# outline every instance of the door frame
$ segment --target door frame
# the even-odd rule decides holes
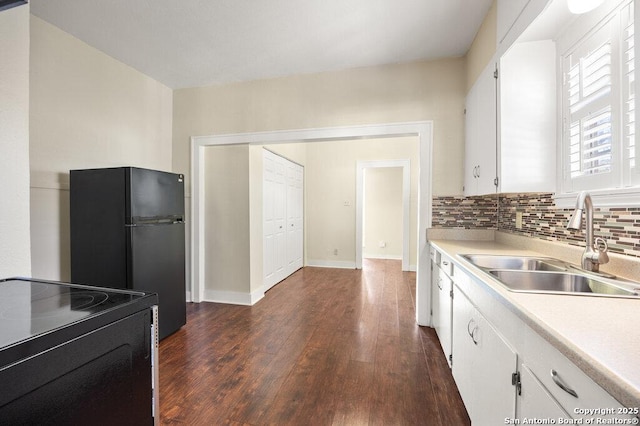
[[[432,186],[431,188],[433,121],[378,124],[356,126],[334,127],[228,134],[191,137],[191,299],[198,303],[203,300],[205,285],[204,260],[205,252],[205,242],[203,237],[205,228],[204,216],[205,182],[204,178],[205,164],[205,150],[207,146],[242,144],[259,145],[293,142],[311,142],[411,136],[417,136],[419,140],[420,159],[418,193],[418,256],[416,268],[417,275],[416,304],[416,316],[419,324],[427,325],[429,321],[430,292],[429,287],[429,252],[426,239],[426,229],[431,226]],[[260,284],[250,288],[260,288]]]
[[[356,194],[356,269],[362,269],[363,257],[362,243],[363,241],[363,232],[364,188],[364,173],[367,168],[390,168],[394,167],[402,169],[403,176],[402,189],[403,218],[402,249],[402,271],[410,271],[409,263],[410,251],[409,240],[410,242],[410,159],[399,159],[397,160],[383,160],[361,161],[357,161]]]

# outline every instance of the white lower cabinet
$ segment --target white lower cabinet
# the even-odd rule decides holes
[[[439,269],[439,276],[437,277],[438,299],[438,304],[439,308],[437,313],[438,317],[435,328],[442,347],[450,366],[451,366],[451,359],[452,349],[451,347],[452,341],[451,337],[452,333],[451,327],[452,323],[452,300],[451,296],[452,292],[452,283],[451,278],[447,275],[443,269]]]
[[[636,424],[634,407],[624,407],[551,344],[487,292],[483,285],[456,264],[451,267],[453,282],[452,317],[451,328],[452,374],[473,425],[478,426],[505,424]],[[440,294],[438,278],[449,278],[434,267],[434,295]],[[437,317],[442,318],[441,307]],[[593,409],[609,409],[600,412]]]
[[[556,420],[561,418],[568,419],[572,418],[568,414],[558,403],[539,380],[535,376],[527,366],[523,364],[520,369],[520,381],[518,393],[518,418],[522,420],[527,419],[552,419]]]
[[[531,329],[526,329],[525,347],[522,352],[526,355],[525,362],[530,371],[546,391],[549,398],[563,409],[565,413],[561,418],[568,419],[576,419],[577,424],[583,424],[588,419],[592,419],[595,424],[635,424],[623,421],[633,419],[636,413],[625,411],[629,408],[634,409],[639,407],[624,407],[555,348]],[[520,418],[526,416],[521,406],[517,413]],[[522,392],[526,398],[525,392],[526,388],[523,381]],[[557,421],[561,417],[551,417]],[[540,403],[539,411],[544,404]],[[594,411],[594,409],[601,409],[601,411]],[[520,401],[525,401],[523,396]],[[596,419],[601,423],[595,423]]]
[[[450,259],[443,257],[437,252],[432,253],[432,275],[431,279],[432,285],[432,325],[435,330],[440,342],[443,351],[451,367],[452,339],[451,337],[452,333],[451,327],[452,321],[452,281],[450,276],[453,275],[453,265]]]
[[[505,418],[515,418],[516,397],[515,388],[512,383],[512,376],[517,370],[518,356],[514,350],[476,308],[455,284],[453,290],[453,351],[452,372],[473,425],[491,425],[504,424]]]

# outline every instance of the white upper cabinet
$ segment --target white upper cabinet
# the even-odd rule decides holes
[[[492,193],[496,192],[495,180],[496,176],[496,124],[496,81],[494,77],[495,66],[492,62],[485,68],[468,94],[466,100],[465,127],[465,167],[464,194],[470,196]]]
[[[557,139],[556,114],[556,76],[555,43],[551,40],[516,42],[500,59],[498,86],[499,90],[498,105],[499,130],[498,135],[499,192],[554,192],[556,187],[556,143]]]
[[[540,11],[553,8],[549,0],[498,0],[497,19],[497,35],[499,46],[495,57],[481,74],[466,98],[465,181],[464,193],[468,196],[512,192],[555,192],[557,183],[557,167],[556,158],[558,134],[557,117],[558,110],[556,53],[555,42],[548,35],[549,25],[536,24]],[[497,78],[493,78],[497,67]]]

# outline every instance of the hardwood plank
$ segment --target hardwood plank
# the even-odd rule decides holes
[[[365,260],[363,271],[305,267],[268,291],[263,300],[251,307],[210,303],[188,304],[188,324],[182,329],[160,343],[160,399],[162,424],[295,425],[303,424],[332,425],[399,424],[468,425],[469,421],[434,332],[415,323],[415,273],[400,271],[400,261]]]

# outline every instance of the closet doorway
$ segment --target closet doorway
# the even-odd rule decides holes
[[[303,267],[303,242],[304,228],[303,209],[304,167],[263,148],[263,224],[264,292],[299,269]]]

